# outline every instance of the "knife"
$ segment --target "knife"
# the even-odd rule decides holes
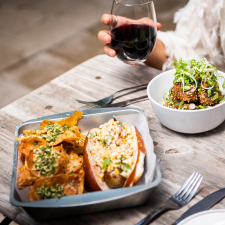
[[[225,188],[219,190],[214,192],[203,199],[197,203],[189,209],[178,219],[171,225],[176,225],[181,221],[187,217],[193,214],[206,210],[210,209],[213,206],[225,197]]]
[[[120,102],[116,103],[103,106],[101,108],[116,107],[123,107],[129,105],[133,103],[139,102],[145,100],[149,99],[148,98],[148,96],[146,95],[144,96],[143,96],[136,98],[132,98],[134,99],[127,100]]]

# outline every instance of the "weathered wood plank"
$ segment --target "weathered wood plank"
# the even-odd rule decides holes
[[[9,202],[9,195],[12,167],[14,132],[16,124],[23,121],[46,115],[79,109],[84,109],[85,106],[75,101],[75,99],[92,100],[96,100],[104,97],[120,89],[134,85],[146,83],[153,77],[157,75],[160,71],[141,65],[135,67],[124,64],[116,59],[112,59],[104,55],[100,55],[78,66],[25,96],[0,110],[0,158],[5,160],[0,161],[0,211],[20,224],[40,224],[31,219],[21,208],[13,207]],[[151,211],[157,207],[178,190],[181,185],[194,170],[201,173],[204,177],[199,193],[189,204],[180,210],[167,212],[155,221],[153,225],[171,224],[186,210],[201,199],[214,191],[224,187],[225,159],[225,143],[224,139],[225,133],[225,122],[218,127],[211,131],[196,135],[177,133],[166,128],[160,124],[154,113],[149,101],[145,101],[132,105],[143,109],[148,121],[150,132],[155,144],[155,150],[159,163],[163,178],[159,186],[154,189],[148,202],[141,206],[125,209],[92,214],[46,221],[42,221],[41,224],[130,224],[135,224]],[[138,93],[134,93],[116,100],[115,102],[144,95],[145,91]],[[225,208],[225,199],[218,204],[213,208]],[[101,79],[96,79],[96,77],[101,77]],[[172,149],[176,151],[167,151]]]

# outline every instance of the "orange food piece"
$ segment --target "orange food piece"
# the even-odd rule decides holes
[[[23,173],[26,168],[25,166],[23,166],[19,167],[20,174],[21,173]]]
[[[57,139],[53,142],[51,142],[50,141],[49,146],[54,146],[59,144],[64,141],[68,142],[69,141],[74,141],[72,140],[78,141],[82,138],[86,137],[80,133],[79,128],[80,127],[75,126],[70,128],[72,129],[70,130],[68,129],[63,132],[65,133],[60,134]]]
[[[41,146],[44,147],[48,144],[47,143],[45,140],[38,137],[24,137],[20,138],[15,138],[19,141],[21,141],[21,142],[18,146],[18,150],[22,153],[26,155],[29,155],[30,150],[33,150]]]
[[[53,175],[59,174],[64,172],[65,171],[68,158],[64,150],[61,145],[53,148],[50,150],[53,152],[59,153],[59,158],[53,166],[55,167],[55,170]],[[35,170],[33,169],[34,165],[34,154],[33,149],[26,158],[25,163],[25,164],[27,167],[31,172],[33,174],[38,177],[44,176],[42,175],[41,175],[40,171]]]
[[[77,156],[79,155],[70,150],[68,154],[69,159],[68,161],[66,170],[66,174],[72,174],[79,173],[81,169],[82,171],[83,169],[83,156]]]
[[[66,196],[78,194],[82,194],[84,190],[84,173],[80,173],[75,176],[69,175],[57,175],[52,177],[42,178],[38,179],[35,183],[31,188],[29,192],[29,200],[32,201],[42,200],[41,196],[38,195],[37,190],[39,188],[44,187],[44,185],[47,185],[52,187],[57,184],[58,184],[64,189],[63,192]]]
[[[76,110],[75,110],[74,114],[67,118],[57,121],[47,120],[43,120],[40,125],[41,130],[43,130],[44,129],[46,125],[54,125],[52,124],[57,123],[63,126],[66,125],[69,127],[72,127],[76,125],[79,119],[82,119],[82,114],[84,113]]]
[[[25,168],[23,172],[21,174],[18,180],[18,188],[21,189],[33,184],[37,179],[37,177],[33,175],[29,169]]]

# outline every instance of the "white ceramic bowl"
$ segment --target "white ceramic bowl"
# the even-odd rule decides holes
[[[196,110],[179,110],[173,109],[163,106],[164,102],[163,97],[163,93],[168,92],[173,85],[175,69],[161,73],[157,76],[153,79],[152,79],[148,85],[147,92],[150,101],[154,111],[157,117],[162,124],[172,130],[177,131],[183,133],[199,133],[207,131],[212,129],[216,127],[222,123],[225,119],[225,102],[216,106],[211,107],[206,109]],[[220,75],[225,77],[225,73],[218,71]]]

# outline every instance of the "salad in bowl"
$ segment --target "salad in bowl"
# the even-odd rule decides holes
[[[224,94],[225,96],[225,78],[219,74],[215,66],[204,59],[197,61],[193,59],[191,60],[184,60],[181,58],[180,60],[175,62],[174,65],[176,70],[174,75],[173,86],[165,93],[163,97],[164,101],[164,106],[174,109],[183,110],[196,110],[203,109],[217,105],[225,101]]]

